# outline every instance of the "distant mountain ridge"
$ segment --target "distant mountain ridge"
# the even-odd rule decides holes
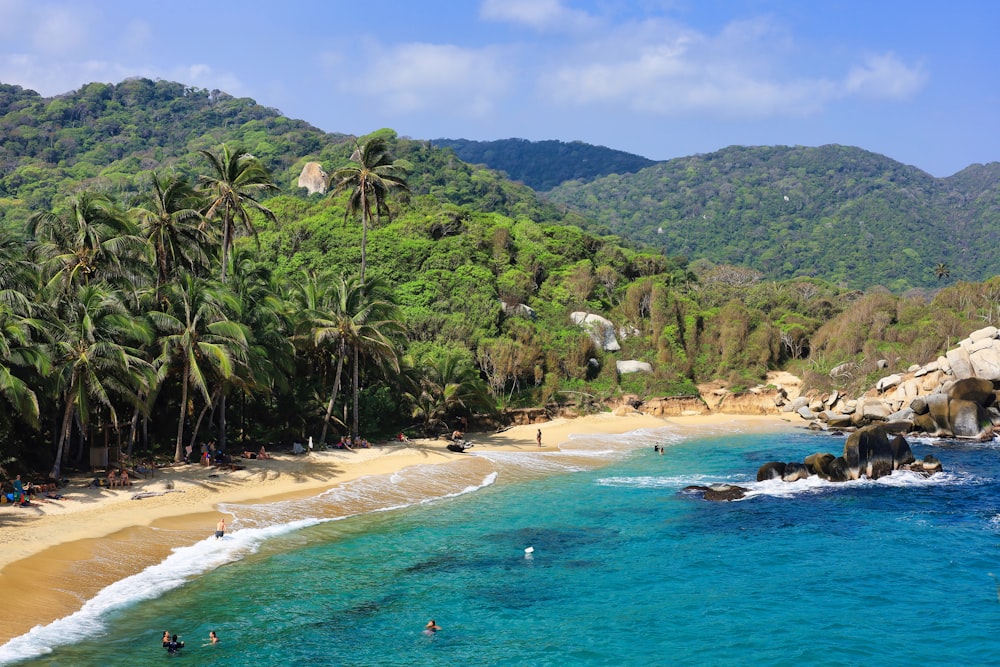
[[[584,143],[579,141],[567,142],[553,140],[533,141],[516,138],[492,141],[474,141],[463,139],[436,139],[432,141],[436,146],[452,148],[463,161],[473,164],[483,164],[490,168],[504,172],[513,180],[521,182],[539,192],[547,191],[566,181],[575,180],[587,182],[606,175],[632,173],[657,163],[653,160],[619,150]]]
[[[712,153],[669,160],[630,174],[606,176],[589,183],[567,182],[546,193],[547,198],[597,222],[594,229],[658,247],[668,254],[752,267],[775,279],[813,276],[861,289],[880,284],[896,291],[938,283],[935,267],[945,266],[953,279],[980,280],[1000,273],[1000,259],[994,251],[1000,241],[1000,163],[971,166],[948,178],[936,178],[918,169],[859,148],[833,145],[817,147],[754,147],[734,146]]]

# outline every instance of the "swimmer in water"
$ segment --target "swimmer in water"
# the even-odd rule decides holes
[[[426,625],[424,630],[424,634],[430,636],[434,635],[438,631],[442,628],[436,624],[434,619],[430,619]]]
[[[171,636],[169,632],[170,631],[164,631],[164,633],[162,639],[162,644],[163,648],[167,648],[169,643],[171,640]]]

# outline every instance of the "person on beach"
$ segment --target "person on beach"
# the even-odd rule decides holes
[[[266,451],[264,445],[261,446],[257,455],[257,459],[270,459],[271,457]]]
[[[218,523],[216,528],[215,535],[216,539],[221,539],[224,535],[226,527],[224,519],[220,519]]]
[[[14,502],[23,505],[27,503],[24,487],[21,479],[21,475],[17,475],[13,482]]]
[[[536,435],[536,439],[538,447],[542,447],[542,433],[540,429],[538,429]]]
[[[109,488],[115,488],[119,485],[119,481],[116,470],[113,468],[108,471],[107,477]]]
[[[441,627],[437,625],[434,619],[430,619],[425,626],[424,630],[424,634],[430,636],[434,635],[437,631],[441,630]]]

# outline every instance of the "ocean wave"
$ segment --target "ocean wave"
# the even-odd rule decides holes
[[[57,647],[101,635],[107,631],[106,618],[111,614],[139,602],[157,598],[202,574],[257,552],[265,541],[309,527],[354,516],[356,511],[329,516],[323,507],[336,505],[350,496],[372,498],[375,486],[384,491],[394,485],[386,475],[354,481],[305,500],[279,502],[262,505],[221,504],[220,512],[232,515],[231,530],[221,539],[210,537],[189,546],[175,548],[168,557],[136,574],[113,583],[101,590],[78,611],[44,626],[38,626],[0,646],[0,665],[48,655]],[[442,490],[442,484],[437,484],[439,494],[430,493],[383,496],[382,502],[368,508],[369,512],[392,511],[473,493],[495,483],[500,473],[492,470],[478,482]],[[416,468],[447,468],[443,466],[416,466]],[[421,472],[410,469],[411,478]],[[306,518],[287,520],[292,515]]]
[[[0,646],[0,665],[49,654],[56,647],[100,635],[106,631],[105,619],[110,614],[141,601],[153,599],[181,586],[192,578],[255,552],[265,540],[319,523],[317,519],[304,519],[264,528],[235,531],[220,539],[210,537],[189,546],[175,548],[167,558],[139,573],[111,584],[103,589],[74,613],[44,626],[38,626]]]
[[[595,484],[602,486],[627,487],[645,489],[682,489],[688,486],[708,486],[718,484],[738,485],[747,489],[746,499],[758,496],[785,497],[814,493],[822,493],[861,488],[893,487],[897,488],[981,484],[989,481],[977,476],[960,472],[945,472],[926,477],[918,473],[907,471],[896,471],[892,475],[873,480],[865,478],[843,482],[831,482],[814,475],[806,479],[790,482],[775,479],[758,482],[743,475],[722,476],[714,475],[696,475],[659,476],[653,475],[608,477],[595,480]]]

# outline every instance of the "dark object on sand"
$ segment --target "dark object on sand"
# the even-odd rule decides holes
[[[447,449],[454,452],[461,453],[473,447],[473,444],[466,441],[457,441],[447,445]]]

